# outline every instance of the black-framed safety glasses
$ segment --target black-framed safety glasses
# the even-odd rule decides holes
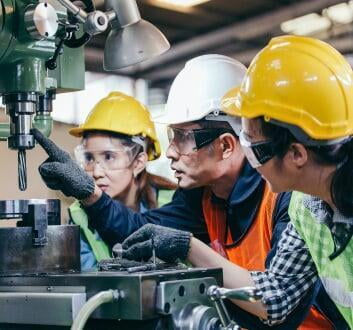
[[[250,164],[253,168],[257,168],[263,165],[275,156],[273,145],[273,140],[264,141],[253,143],[247,140],[243,130],[239,133],[239,140],[245,155],[247,158]]]

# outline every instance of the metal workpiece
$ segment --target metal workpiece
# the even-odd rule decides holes
[[[31,36],[33,38],[38,40],[53,37],[57,31],[58,27],[58,16],[53,6],[47,2],[44,2],[36,4],[32,4],[27,7],[25,12],[24,17],[25,26],[27,31]]]
[[[1,260],[0,267],[0,276],[12,274],[17,274],[17,276],[24,276],[29,274],[56,273],[80,271],[80,234],[79,227],[74,225],[63,225],[61,226],[48,226],[45,232],[46,244],[34,244],[35,233],[31,227],[18,227],[0,228],[0,256]],[[42,237],[37,238],[42,240]]]
[[[22,219],[28,227],[29,225],[26,216],[29,212],[29,207],[32,205],[46,205],[46,210],[48,217],[48,225],[60,225],[60,216],[61,212],[60,205],[60,200],[56,199],[27,199],[25,200],[0,200],[0,219]]]
[[[60,213],[61,215],[60,200],[54,199],[31,199],[29,200],[0,200],[0,219],[21,219],[17,222],[17,226],[22,227],[30,227],[32,230],[32,240],[33,246],[44,246],[48,241],[46,233],[48,225],[59,225],[61,220]]]

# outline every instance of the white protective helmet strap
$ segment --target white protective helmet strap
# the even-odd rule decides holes
[[[147,148],[147,142],[146,138],[145,138],[141,136],[132,136],[131,139],[131,141],[139,145],[143,148],[143,152],[146,152]]]
[[[218,110],[215,110],[203,118],[206,119],[204,120],[211,121],[228,122],[237,136],[239,136],[241,129],[241,119],[240,117],[230,116]]]

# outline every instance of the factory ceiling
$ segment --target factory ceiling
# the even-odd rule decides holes
[[[282,22],[311,13],[322,14],[323,9],[342,3],[342,0],[222,0],[211,0],[190,8],[179,8],[161,4],[160,0],[138,0],[138,4],[142,17],[157,26],[166,36],[171,44],[171,49],[163,55],[129,68],[121,70],[116,73],[137,78],[149,79],[152,87],[159,87],[166,88],[187,60],[199,54],[214,53],[227,55],[249,64],[254,55],[273,37],[284,33],[279,29]],[[330,43],[345,54],[353,52],[352,24],[347,24],[343,28],[333,24],[329,30],[319,36]],[[97,35],[86,46],[86,67],[88,71],[103,72],[102,63],[105,36]],[[103,0],[96,0],[95,4],[98,9],[103,8]]]

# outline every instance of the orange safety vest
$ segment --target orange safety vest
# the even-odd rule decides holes
[[[238,243],[230,247],[224,245],[231,245],[233,241],[230,230],[226,228],[226,222],[227,212],[224,206],[212,202],[212,193],[210,189],[204,189],[202,204],[204,216],[212,248],[232,262],[250,271],[254,270],[261,271],[265,271],[265,260],[271,248],[271,242],[273,226],[273,222],[272,218],[276,203],[278,194],[274,193],[270,190],[269,185],[266,183],[264,188],[263,197],[251,226]],[[307,317],[298,329],[302,330],[321,329],[325,330],[333,329],[331,322],[322,315],[315,307],[311,307]],[[227,232],[226,243],[225,240],[226,230]]]

